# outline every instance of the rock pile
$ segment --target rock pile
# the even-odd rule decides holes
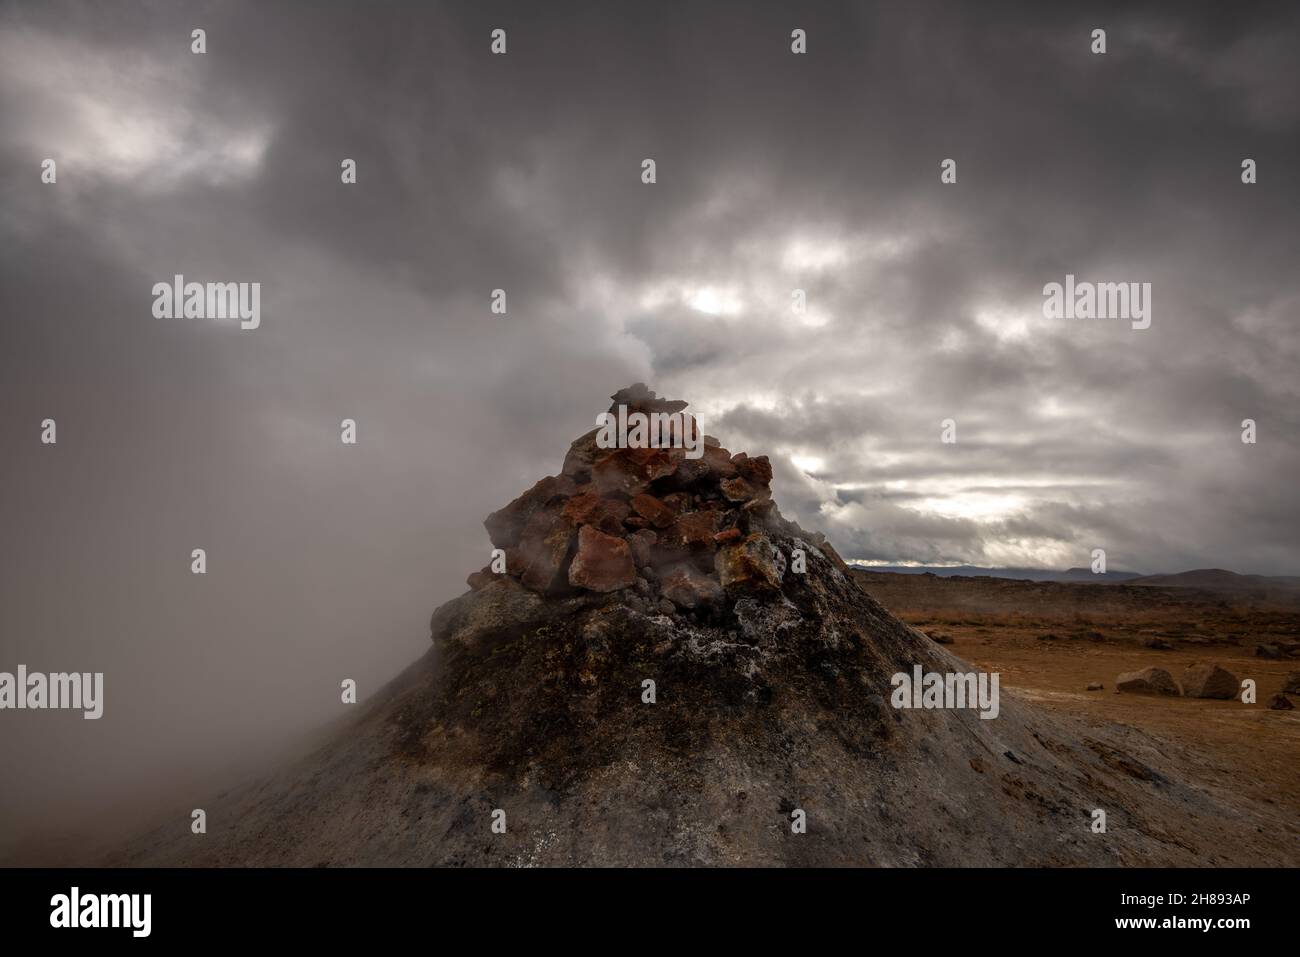
[[[559,474],[545,478],[484,521],[493,545],[504,553],[505,572],[494,572],[492,564],[470,575],[467,583],[476,591],[505,574],[531,591],[548,598],[629,590],[644,604],[666,613],[722,611],[742,594],[779,591],[794,556],[777,542],[800,537],[846,571],[844,563],[820,534],[810,534],[782,518],[771,497],[772,468],[767,457],[728,452],[712,435],[699,438],[697,421],[681,412],[688,403],[663,399],[640,383],[614,393],[610,413],[617,415],[620,406],[647,415],[681,413],[699,454],[693,458],[684,447],[601,448],[596,428],[572,442]]]

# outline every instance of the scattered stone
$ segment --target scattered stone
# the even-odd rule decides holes
[[[607,592],[629,587],[634,584],[637,579],[635,566],[628,543],[622,539],[606,534],[591,526],[583,526],[578,532],[578,548],[569,569],[568,579],[570,584],[598,592]]]
[[[1104,684],[1100,682],[1092,682],[1087,685],[1086,690],[1091,691],[1099,691],[1104,690]]]
[[[1269,710],[1294,710],[1294,704],[1283,694],[1274,694],[1270,700],[1268,706]]]
[[[1141,639],[1141,645],[1148,648],[1158,650],[1172,650],[1173,646],[1171,643],[1161,638],[1148,636]]]
[[[928,636],[934,641],[940,644],[947,645],[952,644],[953,640],[950,636],[940,633],[932,633]]]
[[[1292,672],[1283,680],[1282,693],[1300,694],[1300,672]]]
[[[1255,656],[1268,659],[1277,659],[1281,657],[1280,649],[1276,645],[1264,643],[1257,646],[1255,650]]]
[[[1189,697],[1227,700],[1235,697],[1238,692],[1240,684],[1236,676],[1224,669],[1211,663],[1196,662],[1188,666],[1180,677],[1184,696]]]
[[[1176,696],[1180,694],[1179,687],[1167,670],[1157,667],[1149,667],[1135,672],[1121,673],[1116,680],[1116,691],[1133,693]]]

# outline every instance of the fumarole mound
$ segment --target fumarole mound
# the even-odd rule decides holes
[[[898,710],[891,705],[891,676],[901,672],[969,673],[974,669],[895,618],[858,586],[828,541],[783,518],[772,498],[769,460],[730,452],[708,437],[698,458],[679,448],[600,448],[595,430],[572,442],[559,473],[542,480],[484,522],[504,562],[469,575],[470,590],[432,615],[433,650],[369,702],[330,743],[272,778],[237,792],[209,815],[209,834],[196,840],[183,819],[129,850],[126,860],[144,863],[339,865],[984,865],[1253,863],[1272,829],[1234,809],[1233,791],[1191,785],[1156,743],[1132,729],[1096,726],[1044,712],[1003,687],[998,717],[985,721],[974,708]],[[666,401],[639,385],[614,394],[614,409],[681,414],[686,403]],[[1106,811],[1106,832],[1094,830],[1096,808]]]

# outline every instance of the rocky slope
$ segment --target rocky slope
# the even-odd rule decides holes
[[[894,617],[863,591],[828,542],[784,519],[771,498],[768,460],[731,453],[709,438],[699,459],[679,449],[601,449],[594,430],[572,443],[559,474],[543,479],[484,523],[506,566],[470,574],[470,591],[435,611],[431,624],[433,649],[372,701],[358,719],[301,763],[209,806],[209,834],[193,836],[184,817],[118,855],[118,863],[333,865],[591,865],[746,864],[914,865],[1197,864],[1212,852],[1217,863],[1259,863],[1269,838],[1227,794],[1183,781],[1175,759],[1137,732],[1094,727],[1040,710],[1003,689],[999,717],[984,721],[975,710],[898,710],[890,705],[890,677],[920,664],[926,671],[969,672],[972,668]],[[684,406],[637,386],[614,395],[615,408],[679,413]],[[1093,833],[1093,809],[1106,810],[1107,832]],[[802,810],[807,832],[791,829]]]

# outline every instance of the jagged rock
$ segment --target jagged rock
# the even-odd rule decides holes
[[[1183,695],[1187,697],[1217,699],[1227,700],[1235,697],[1240,687],[1237,677],[1224,669],[1211,663],[1198,662],[1190,665],[1185,669],[1181,677]]]
[[[649,529],[641,529],[628,536],[627,541],[632,553],[635,565],[639,568],[649,566],[652,560],[653,548],[657,541],[657,536],[655,532]]]
[[[732,462],[741,476],[755,485],[765,487],[770,484],[773,474],[770,462],[766,455],[751,457],[742,452],[732,457]]]
[[[1176,696],[1180,694],[1179,687],[1167,670],[1157,667],[1149,667],[1135,672],[1121,673],[1116,680],[1116,692],[1120,692]]]
[[[725,497],[731,502],[747,502],[763,494],[770,495],[770,491],[765,489],[761,490],[742,478],[736,477],[721,482],[720,487]]]
[[[579,483],[590,483],[592,467],[596,458],[606,452],[597,446],[597,439],[600,429],[596,428],[590,431],[572,442],[563,462],[561,473]]]
[[[611,396],[612,403],[609,412],[616,413],[620,405],[626,406],[629,411],[638,411],[648,413],[677,413],[688,407],[689,403],[683,400],[669,400],[660,398],[643,383],[636,383],[631,386],[620,390]]]
[[[568,500],[564,507],[563,514],[576,525],[590,525],[608,534],[617,535],[621,533],[624,520],[628,518],[631,510],[628,504],[620,500],[602,497],[593,485],[587,485],[580,488],[574,496]]]
[[[1267,707],[1271,710],[1294,710],[1294,704],[1283,694],[1278,693],[1272,696]]]
[[[673,508],[654,496],[642,493],[633,497],[630,503],[632,509],[656,528],[664,528],[673,523],[677,516],[678,509]]]
[[[694,608],[719,601],[723,596],[722,585],[714,578],[702,573],[690,564],[682,563],[670,567],[660,576],[660,586],[662,594],[679,608]]]
[[[547,592],[554,591],[563,580],[562,570],[574,540],[575,524],[561,512],[543,509],[533,513],[520,536],[518,549],[507,555],[507,570],[512,572],[517,568],[522,583],[533,590]]]
[[[670,478],[662,481],[666,489],[682,491],[716,486],[722,480],[735,477],[737,473],[729,452],[721,447],[705,445],[699,458],[688,458],[682,449],[672,449],[677,468]]]
[[[784,573],[784,559],[774,547],[770,539],[759,533],[753,533],[740,542],[722,547],[716,555],[715,564],[719,579],[723,587],[729,589],[741,588],[761,590],[780,590]]]
[[[531,488],[503,508],[490,514],[484,522],[492,544],[499,548],[508,548],[518,544],[524,528],[535,512],[557,501],[573,495],[577,487],[573,479],[566,475],[542,478]]]
[[[684,513],[678,516],[673,523],[659,532],[657,545],[660,551],[668,553],[712,549],[714,545],[713,538],[719,524],[719,513],[715,510],[700,510]]]
[[[596,460],[592,467],[592,478],[601,494],[619,493],[631,497],[644,492],[651,482],[672,474],[677,466],[673,457],[667,449],[638,448],[624,448],[611,451]]]
[[[496,576],[480,590],[470,592],[439,607],[431,617],[430,626],[431,635],[437,642],[473,647],[496,638],[506,638],[517,635],[530,623],[544,617],[548,607],[558,612],[558,607],[550,605],[545,599],[507,576]]]
[[[606,534],[591,526],[584,526],[579,530],[577,551],[570,565],[568,579],[571,585],[598,592],[609,592],[633,586],[637,578],[635,565],[628,543],[622,539]]]

